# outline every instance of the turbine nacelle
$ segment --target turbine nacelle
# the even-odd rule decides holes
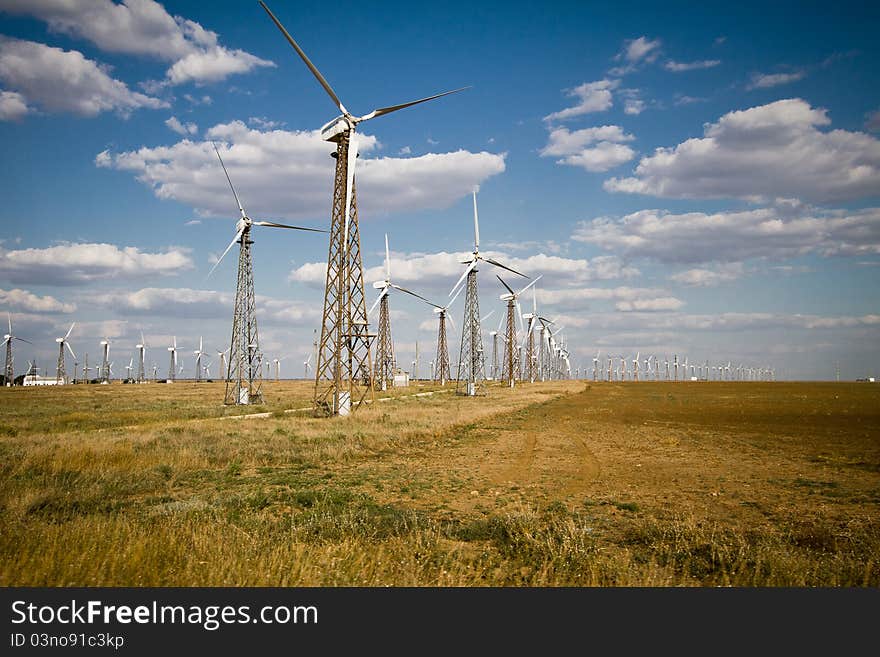
[[[351,116],[342,115],[325,124],[320,130],[321,136],[324,141],[333,142],[338,142],[341,135],[349,133],[355,129],[357,121]]]

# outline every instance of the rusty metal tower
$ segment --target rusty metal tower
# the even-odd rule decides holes
[[[375,380],[380,389],[386,390],[393,381],[394,371],[396,366],[389,314],[389,296],[385,293],[379,301],[380,307],[375,369]]]
[[[317,415],[345,415],[357,406],[373,388],[370,342],[364,292],[364,285],[355,188],[355,168],[358,152],[356,127],[361,122],[456,92],[460,89],[397,105],[380,108],[360,117],[355,116],[346,109],[328,82],[262,0],[260,4],[321,85],[341,114],[321,128],[322,139],[336,144],[336,161],[331,218],[331,226],[321,334],[315,371],[316,379],[314,402]]]
[[[474,250],[469,261],[464,261],[468,266],[449,294],[451,297],[466,279],[465,311],[462,332],[460,355],[458,367],[458,380],[456,394],[474,395],[484,390],[485,374],[484,370],[482,336],[476,275],[479,262],[485,262],[509,271],[525,278],[528,277],[493,259],[483,256],[479,250],[479,229],[476,193],[476,188],[473,192],[474,226]]]

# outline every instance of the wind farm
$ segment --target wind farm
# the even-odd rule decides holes
[[[502,92],[486,73],[501,66],[475,42],[452,53],[425,44],[422,27],[382,33],[371,20],[316,21],[314,12],[258,1],[236,10],[223,35],[168,13],[167,67],[134,87],[105,76],[131,74],[117,62],[88,69],[96,87],[116,88],[115,124],[97,100],[64,110],[78,121],[96,120],[63,150],[90,147],[88,189],[106,189],[92,225],[78,190],[68,233],[42,208],[30,238],[22,224],[0,237],[0,300],[7,314],[0,408],[0,584],[7,586],[213,586],[880,587],[880,386],[876,385],[880,307],[875,293],[878,247],[873,128],[851,126],[805,97],[761,97],[818,76],[821,65],[728,83],[742,95],[730,101],[706,87],[651,101],[660,86],[635,81],[651,73],[677,79],[719,74],[729,54],[673,55],[671,38],[626,37],[606,47],[595,81],[553,77],[529,99],[511,83]],[[83,38],[109,58],[161,57],[131,36],[128,45],[64,17],[0,5],[21,27],[21,36],[0,38],[0,123],[50,121],[64,104],[22,99],[46,89],[8,71],[6,51],[23,48],[36,24],[65,39],[47,58]],[[686,114],[643,140],[638,126],[663,112]],[[771,189],[765,179],[780,167],[766,141],[796,161]],[[847,175],[813,170],[850,148]],[[510,51],[523,70],[549,61]],[[144,128],[150,111],[174,114],[157,127]],[[219,45],[238,32],[250,43]],[[133,4],[109,2],[119,12],[137,12]],[[724,53],[721,35],[704,49]]]

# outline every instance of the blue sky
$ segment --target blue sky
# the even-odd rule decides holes
[[[354,114],[468,85],[469,90],[362,124],[358,188],[361,233],[368,284],[382,277],[385,233],[392,250],[392,279],[440,304],[461,272],[460,260],[473,246],[471,190],[478,185],[482,250],[540,280],[536,287],[541,313],[556,318],[579,368],[590,367],[593,354],[677,354],[701,361],[770,365],[790,378],[832,378],[838,360],[842,379],[880,374],[880,52],[875,32],[880,10],[870,3],[742,3],[738,4],[632,3],[333,4],[274,0],[268,3]],[[201,334],[211,352],[228,347],[236,262],[233,250],[209,279],[207,274],[234,234],[236,208],[209,140],[216,140],[251,218],[328,227],[333,149],[315,133],[338,112],[256,1],[211,3],[90,0],[0,0],[0,130],[4,160],[0,274],[1,309],[12,312],[15,332],[36,345],[16,344],[17,373],[33,358],[53,371],[57,338],[76,320],[70,344],[94,363],[102,337],[110,337],[114,361],[127,364],[142,329],[149,345],[147,361],[167,370],[167,345],[174,335],[183,354],[196,348]],[[327,236],[256,227],[254,251],[261,342],[269,358],[283,358],[282,375],[299,376],[320,318]],[[417,340],[423,376],[436,348],[436,318],[422,302],[397,294],[391,301],[397,362],[409,370]],[[495,270],[480,271],[481,309],[496,311],[485,327],[496,328],[503,309]],[[460,299],[450,312],[459,325],[463,308]],[[449,337],[457,360],[459,335]]]

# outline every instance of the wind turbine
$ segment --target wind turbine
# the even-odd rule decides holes
[[[640,353],[638,351],[636,356],[633,360],[633,381],[638,382],[639,380],[639,357]]]
[[[202,356],[207,355],[203,350],[202,336],[200,336],[200,341],[198,350],[195,350],[193,353],[196,358],[196,364],[197,382],[201,382],[202,378],[202,367],[201,362],[202,360]]]
[[[71,325],[67,333],[62,337],[56,338],[56,343],[59,343],[59,354],[56,372],[56,384],[63,384],[67,383],[67,378],[65,368],[65,354],[64,352],[65,344],[75,360],[76,357],[72,349],[67,341],[75,325],[75,321]],[[76,374],[74,367],[74,379]]]
[[[10,386],[14,385],[14,361],[12,347],[12,340],[18,340],[30,344],[34,344],[27,340],[14,335],[11,324],[11,316],[8,312],[8,322],[9,332],[4,335],[4,343],[6,347],[5,374],[5,382],[6,386]]]
[[[596,356],[593,359],[593,381],[599,381],[599,362],[600,350],[597,350]]]
[[[109,352],[110,341],[108,337],[100,342],[102,349],[103,356],[102,361],[100,380],[101,379],[100,383],[105,384],[109,384],[110,375]]]
[[[130,381],[131,379],[131,372],[133,368],[133,357],[132,357],[128,366],[125,367],[127,373],[126,376],[126,382]]]
[[[465,306],[458,371],[458,384],[456,393],[474,396],[485,379],[482,357],[482,336],[479,323],[480,317],[476,275],[479,262],[483,261],[526,278],[527,276],[497,261],[482,255],[479,250],[479,230],[476,189],[473,190],[474,224],[474,249],[471,259],[462,263],[468,265],[464,272],[448,295],[453,295],[466,278]]]
[[[252,240],[250,234],[253,225],[313,232],[327,232],[319,229],[294,226],[267,221],[253,221],[246,212],[235,190],[217,146],[212,142],[237,205],[240,215],[236,225],[235,236],[209,272],[209,277],[235,243],[240,245],[239,253],[238,274],[233,317],[229,364],[224,404],[249,404],[262,402],[260,369],[255,359],[259,351],[259,343],[256,316],[252,258],[251,253]]]
[[[368,316],[372,314],[378,304],[379,306],[379,327],[375,367],[375,378],[379,383],[381,389],[386,390],[389,384],[393,382],[394,372],[396,363],[394,353],[389,310],[389,293],[392,288],[413,296],[433,306],[438,307],[423,297],[392,282],[391,275],[390,253],[387,234],[385,234],[385,269],[386,275],[384,280],[373,282],[373,288],[380,290],[380,294],[368,312]]]
[[[321,128],[322,139],[336,143],[336,162],[332,208],[330,242],[319,353],[316,362],[315,411],[327,415],[349,414],[353,404],[359,403],[373,388],[367,313],[363,285],[363,276],[355,185],[355,171],[358,149],[355,129],[362,122],[453,93],[460,89],[401,104],[379,108],[362,116],[355,116],[348,111],[325,78],[266,5],[260,0],[261,5],[331,99],[341,114]],[[368,384],[357,390],[359,380]],[[341,24],[351,27],[353,23],[348,20]]]
[[[138,366],[137,383],[143,383],[146,381],[145,374],[145,364],[144,366],[146,343],[143,332],[141,330],[141,342],[135,346],[138,351],[138,359],[139,357]]]
[[[312,355],[310,351],[308,354],[307,360],[303,362],[304,370],[304,378],[307,379],[309,378],[309,372],[311,368],[311,362]]]
[[[176,336],[173,336],[173,344],[166,349],[170,352],[170,358],[169,373],[167,381],[169,383],[174,382],[176,378],[177,362],[177,355]]]
[[[519,300],[519,296],[538,281],[542,275],[537,277],[516,293],[500,276],[496,275],[498,279],[509,292],[499,296],[502,301],[507,300],[506,336],[502,378],[510,387],[514,387],[514,382],[517,377],[514,367],[514,352],[519,342],[517,338],[516,319],[518,317],[521,330],[524,330],[524,319]],[[529,323],[529,331],[531,328],[531,317]]]
[[[432,380],[439,381],[444,387],[446,382],[451,379],[451,375],[447,343],[446,320],[448,319],[453,329],[455,328],[451,315],[447,319],[447,311],[460,294],[461,288],[445,306],[436,306],[432,311],[438,315],[439,321],[437,347],[437,352],[435,361],[435,365],[432,369]]]
[[[226,363],[226,350],[216,350],[217,355],[219,359],[219,371],[223,377],[227,377],[228,382],[228,369]]]

